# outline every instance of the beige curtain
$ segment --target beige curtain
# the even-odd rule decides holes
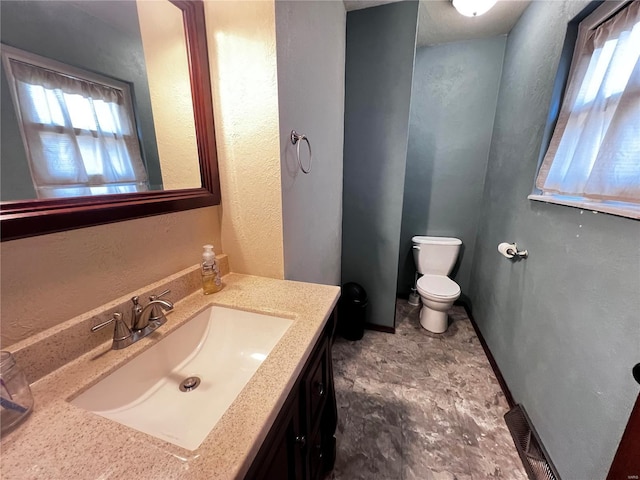
[[[133,121],[133,113],[124,103],[124,95],[121,90],[11,59],[10,63],[16,89],[33,181],[39,197],[50,197],[147,190],[147,178]]]
[[[574,56],[565,97],[549,149],[544,159],[535,185],[546,194],[556,194],[581,197],[597,200],[609,200],[640,203],[640,1],[633,1],[614,16],[588,33]]]

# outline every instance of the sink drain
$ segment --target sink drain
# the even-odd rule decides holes
[[[191,376],[182,381],[179,387],[179,389],[183,392],[189,392],[196,389],[200,384],[201,383],[201,379],[199,377],[195,376]]]

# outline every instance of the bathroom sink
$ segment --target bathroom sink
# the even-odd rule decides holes
[[[161,341],[118,369],[72,400],[72,404],[189,450],[197,449],[293,322],[288,319],[221,307],[213,306],[196,315]]]

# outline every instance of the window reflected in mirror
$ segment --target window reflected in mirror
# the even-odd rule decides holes
[[[101,1],[3,1],[1,37],[2,43],[2,183],[0,190],[3,201],[55,198],[193,188],[202,187],[195,129],[186,41],[181,10],[169,2]]]
[[[3,50],[3,58],[28,162],[36,198],[49,198],[137,192],[150,189],[138,138],[130,88],[127,84],[5,46]]]

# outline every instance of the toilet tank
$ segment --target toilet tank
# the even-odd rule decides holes
[[[460,239],[448,237],[415,236],[412,238],[414,259],[418,273],[424,274],[448,275],[453,268],[456,262],[462,242]]]

